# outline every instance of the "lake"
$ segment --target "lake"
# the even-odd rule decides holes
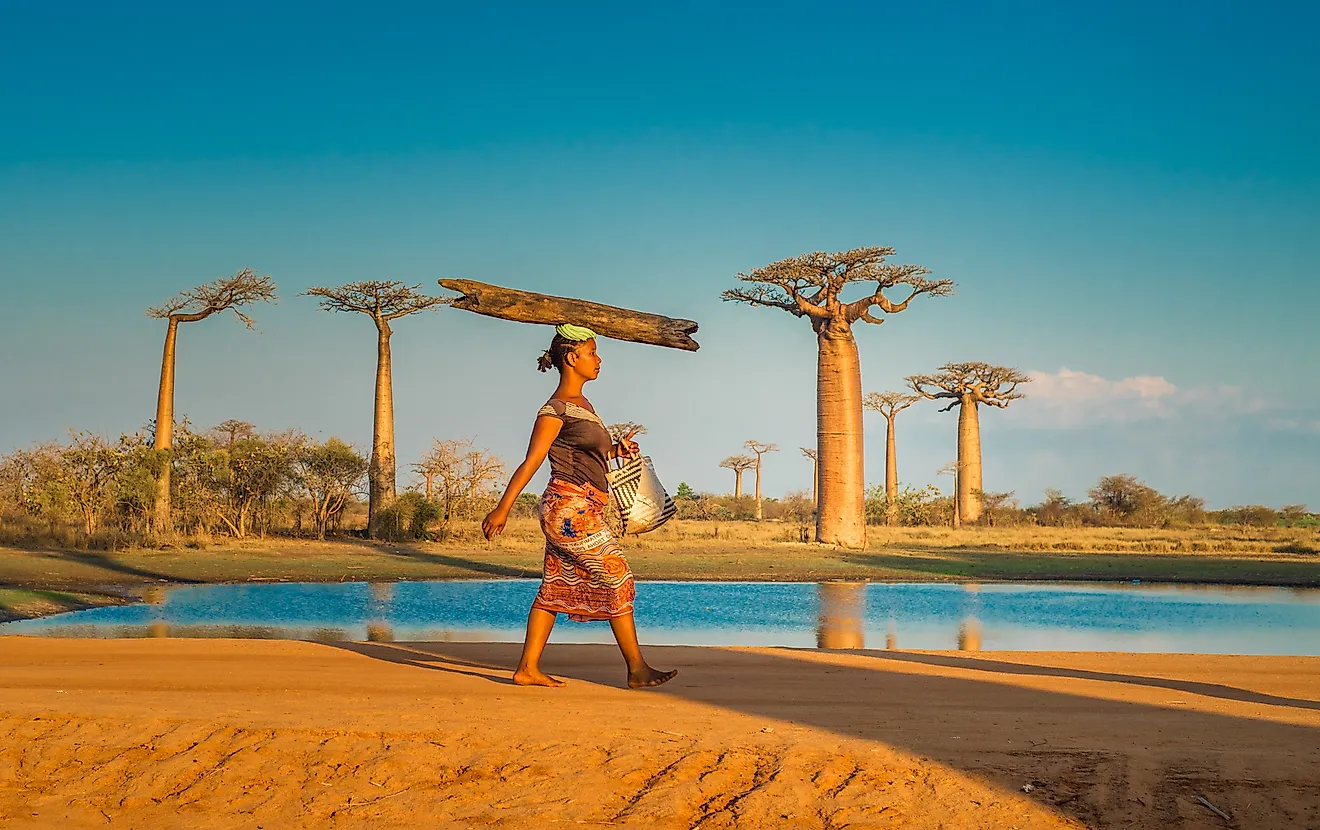
[[[1110,584],[998,584],[766,583],[638,582],[637,620],[641,638],[647,644],[927,649],[1105,651],[1320,655],[1320,590],[1258,587]],[[539,583],[533,579],[383,583],[291,583],[148,587],[144,603],[86,610],[0,625],[0,634],[75,637],[221,637],[392,641],[521,641],[527,610]],[[551,642],[579,643],[612,642],[608,625],[572,623],[561,617]]]

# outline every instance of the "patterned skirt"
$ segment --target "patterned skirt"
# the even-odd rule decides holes
[[[604,512],[608,499],[607,494],[588,484],[578,485],[552,478],[542,498],[539,515],[546,542],[542,582],[532,607],[552,612],[568,614],[570,619],[581,622],[607,619],[632,613],[635,594],[633,575],[605,521]]]

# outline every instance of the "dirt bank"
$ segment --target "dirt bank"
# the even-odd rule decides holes
[[[1212,657],[1174,655],[872,652],[848,653],[760,649],[653,648],[653,663],[682,668],[679,680],[657,692],[626,692],[617,653],[605,646],[551,646],[545,666],[571,680],[564,690],[522,689],[505,681],[517,647],[479,644],[318,644],[272,641],[80,641],[0,637],[0,826],[236,828],[502,826],[792,827],[1300,827],[1320,825],[1320,658]],[[1200,796],[1232,818],[1226,822]]]

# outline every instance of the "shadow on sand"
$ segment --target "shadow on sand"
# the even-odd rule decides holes
[[[648,656],[657,667],[682,669],[676,681],[650,692],[742,713],[880,742],[988,780],[1009,792],[1032,782],[1034,798],[1091,826],[1221,826],[1266,827],[1316,826],[1320,821],[1320,727],[1281,722],[1320,709],[1320,701],[1264,694],[1224,685],[1039,666],[949,655],[856,651],[848,663],[822,662],[804,650],[743,651],[714,648],[648,647]],[[375,659],[500,681],[509,677],[520,652],[517,644],[399,643],[336,645]],[[571,680],[621,687],[622,663],[613,645],[583,645],[561,648],[550,645],[543,664],[548,672]],[[1132,694],[1124,686],[1161,689],[1268,707],[1245,715],[1177,707],[1186,701],[1144,702],[1118,699]],[[1076,685],[1057,691],[1017,685],[1009,678],[1025,676],[1095,681],[1110,685],[1101,689]],[[1195,800],[1202,794],[1235,817],[1227,826]],[[917,673],[899,667],[918,663],[938,671]],[[939,668],[958,672],[961,676],[939,675]],[[967,669],[984,676],[967,678]]]

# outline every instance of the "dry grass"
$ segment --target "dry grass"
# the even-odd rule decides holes
[[[1204,553],[1211,552],[1320,554],[1320,533],[1313,529],[1268,527],[1260,528],[1208,525],[1181,529],[1026,527],[951,529],[947,528],[870,528],[870,548],[887,547],[905,548],[933,546],[946,549],[1027,552],[1047,551],[1070,552]]]
[[[869,549],[1030,552],[1237,553],[1320,555],[1320,530],[1300,528],[1260,528],[1207,525],[1193,528],[1163,529],[1076,527],[976,527],[957,530],[937,527],[869,527]],[[654,532],[625,540],[626,549],[649,551],[720,550],[752,548],[819,547],[811,543],[801,544],[803,533],[809,539],[815,530],[807,525],[775,522],[722,522],[674,520]],[[511,549],[540,550],[544,542],[535,519],[512,519],[496,546]],[[466,547],[483,543],[478,522],[456,522],[446,546]]]

